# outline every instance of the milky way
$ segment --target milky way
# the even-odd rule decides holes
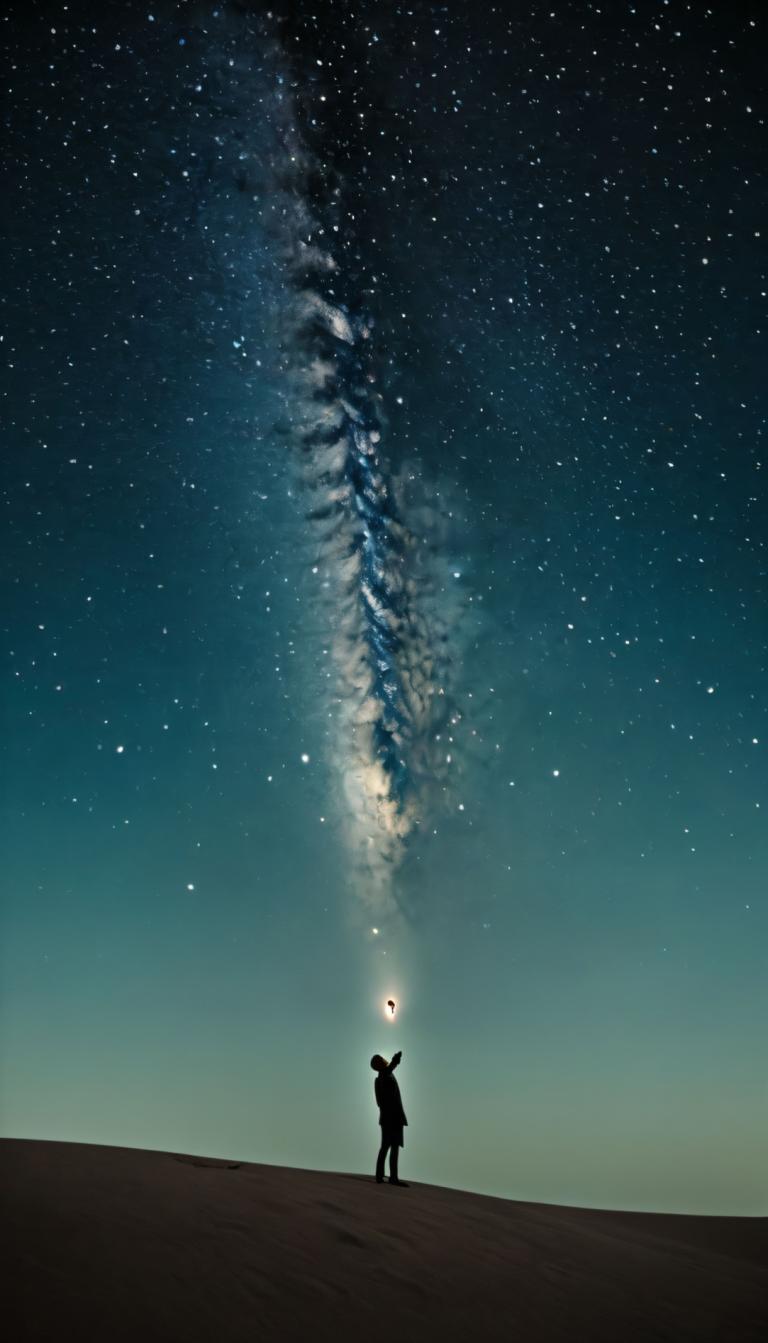
[[[432,549],[429,536],[416,537],[407,524],[384,449],[381,404],[370,352],[374,325],[351,295],[343,302],[344,279],[327,239],[334,232],[308,197],[321,169],[303,147],[287,94],[277,90],[276,121],[281,130],[281,151],[275,163],[279,184],[272,193],[272,228],[285,247],[292,294],[284,316],[287,375],[286,414],[300,459],[317,568],[324,576],[335,676],[331,700],[335,708],[332,752],[342,785],[342,810],[357,891],[366,906],[381,915],[398,904],[393,884],[409,838],[421,822],[450,761],[445,738],[459,722],[445,689],[449,674],[444,627],[434,603],[435,586],[429,571]],[[329,195],[329,210],[338,218],[338,188]]]

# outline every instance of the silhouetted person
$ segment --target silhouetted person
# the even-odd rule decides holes
[[[379,1121],[381,1128],[381,1145],[376,1164],[376,1182],[383,1182],[387,1150],[390,1154],[390,1184],[409,1187],[398,1178],[398,1162],[399,1148],[403,1146],[403,1129],[407,1122],[403,1108],[398,1084],[393,1074],[403,1055],[398,1051],[390,1063],[377,1054],[371,1060],[371,1066],[377,1074],[375,1082],[375,1096],[379,1111]]]

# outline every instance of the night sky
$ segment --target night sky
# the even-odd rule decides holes
[[[658,0],[483,4],[306,3],[273,14],[258,4],[17,3],[2,23],[6,169],[3,201],[4,689],[0,1119],[4,1135],[187,1151],[302,1167],[372,1171],[378,1137],[370,1055],[403,1049],[404,1177],[538,1201],[695,1212],[768,1213],[765,1049],[768,1030],[768,741],[764,377],[762,6]],[[318,404],[360,448],[332,481],[301,425]],[[334,366],[332,393],[305,391],[326,356]],[[311,239],[320,258],[308,282],[295,256]]]

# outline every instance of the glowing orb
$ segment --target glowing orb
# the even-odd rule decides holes
[[[394,1000],[390,999],[387,1002],[387,1006],[390,1010],[392,1018],[395,1014],[396,1005]]]

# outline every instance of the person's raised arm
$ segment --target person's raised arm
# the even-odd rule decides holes
[[[388,1067],[387,1071],[392,1072],[398,1065],[401,1060],[402,1056],[402,1051],[397,1051],[393,1057]]]

